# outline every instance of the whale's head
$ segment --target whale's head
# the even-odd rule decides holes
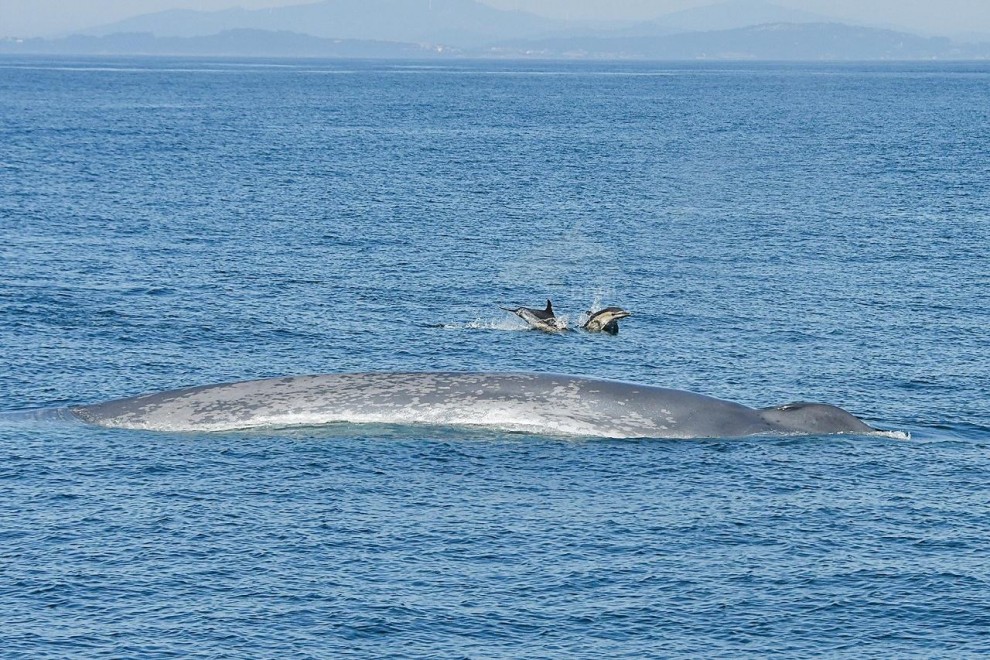
[[[862,421],[853,415],[838,407],[826,404],[797,402],[775,407],[761,409],[758,414],[776,430],[784,432],[812,434],[857,433],[873,432],[877,430]]]

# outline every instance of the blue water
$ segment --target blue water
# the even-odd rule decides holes
[[[25,58],[0,58],[0,411],[58,407],[189,385],[298,373],[436,369],[565,372],[687,389],[759,407],[801,399],[830,402],[909,437],[837,437],[611,441],[448,428],[343,425],[219,434],[171,434],[99,429],[64,421],[0,420],[0,647],[7,656],[596,657],[979,656],[990,648],[990,65],[959,63],[848,65],[456,62],[452,63]],[[619,305],[633,312],[617,336],[528,332],[499,305],[541,306],[548,296],[573,325],[593,305]]]

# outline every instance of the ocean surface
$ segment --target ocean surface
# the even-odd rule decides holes
[[[220,433],[161,433],[102,429],[66,420],[0,415],[0,655],[7,657],[878,657],[986,657],[990,643],[990,63],[726,64],[26,58],[0,57],[0,412],[57,408],[179,387],[292,374],[368,371],[453,370],[562,372],[685,389],[758,407],[798,400],[835,403],[894,435],[677,440],[611,440],[477,428],[346,424]],[[615,304],[633,312],[616,335],[534,332],[499,306],[542,307],[548,297],[573,328],[588,309]]]

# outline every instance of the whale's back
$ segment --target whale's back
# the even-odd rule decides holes
[[[337,422],[484,426],[516,431],[607,437],[695,437],[750,434],[770,430],[751,408],[683,391],[611,381],[551,374],[438,373],[377,373],[298,376],[201,386],[150,394],[73,408],[73,412],[87,422],[104,426],[169,431],[220,431],[266,426],[316,425]]]
[[[841,409],[820,404],[792,404],[758,411],[739,404],[689,392],[623,382],[554,374],[512,373],[430,372],[426,373],[358,373],[282,377],[187,388],[115,400],[71,409],[81,419],[100,426],[163,431],[220,431],[270,426],[319,425],[333,423],[425,424],[451,426],[479,426],[511,431],[618,438],[672,438],[735,437],[767,433],[825,433],[870,431],[874,430]]]

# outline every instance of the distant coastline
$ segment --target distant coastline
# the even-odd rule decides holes
[[[833,23],[776,23],[724,30],[645,36],[561,36],[510,40],[469,47],[434,43],[418,43],[371,39],[334,39],[285,30],[233,29],[210,35],[186,37],[158,36],[149,32],[108,34],[101,36],[76,34],[52,39],[0,38],[0,53],[15,54],[84,55],[167,55],[268,57],[415,58],[508,58],[512,59],[669,60],[853,61],[990,60],[990,43],[959,43],[944,37],[923,37],[901,32]]]

